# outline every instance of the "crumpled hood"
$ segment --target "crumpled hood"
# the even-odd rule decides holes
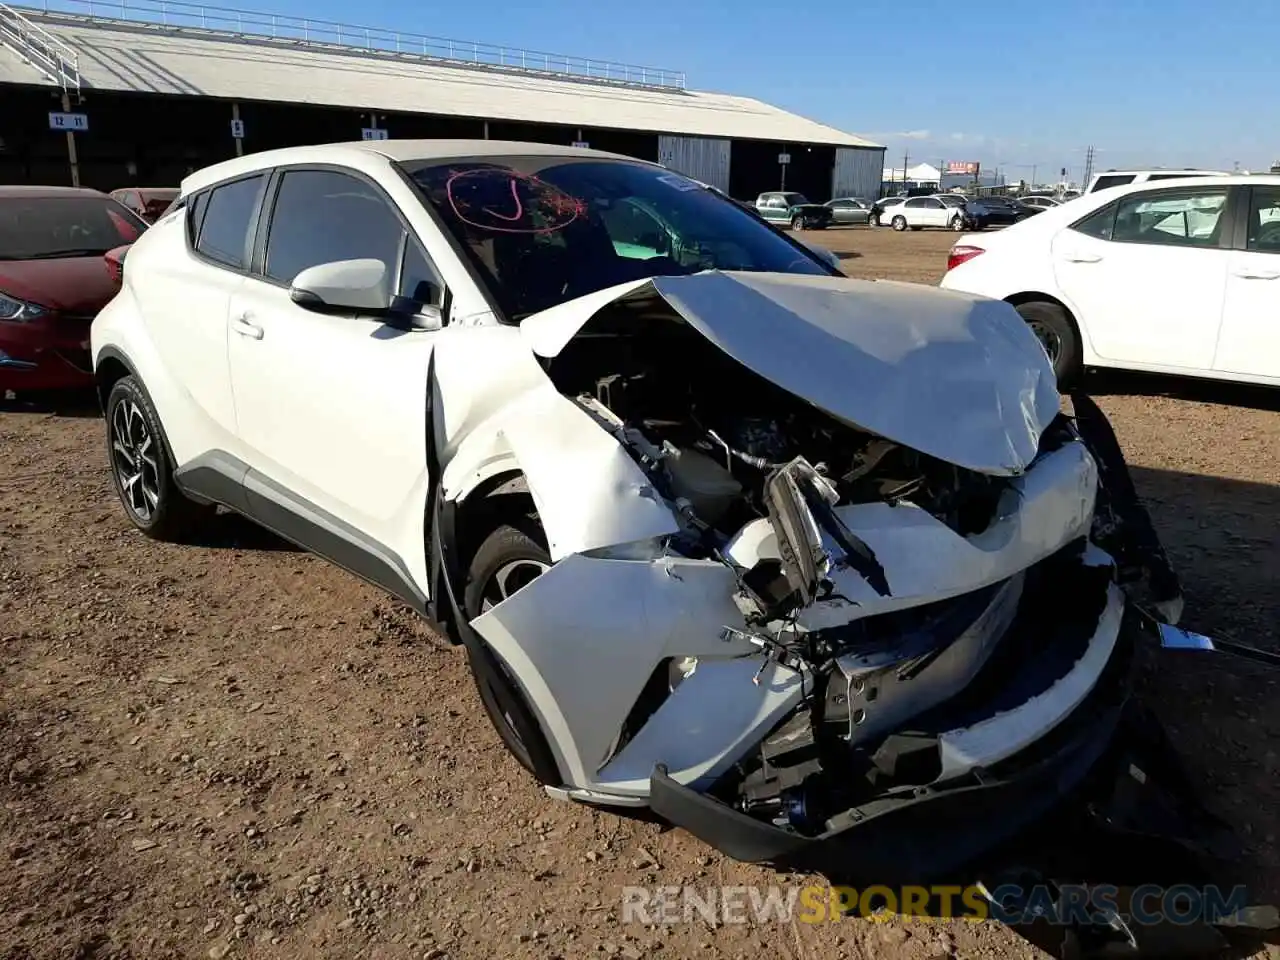
[[[522,333],[536,355],[553,358],[606,304],[658,296],[714,345],[755,373],[843,421],[955,465],[994,476],[1022,473],[1037,453],[1040,436],[1059,411],[1059,397],[1052,369],[1039,343],[1011,306],[999,301],[916,284],[806,275],[706,271],[694,275],[645,279],[608,288],[559,305],[523,320]]]

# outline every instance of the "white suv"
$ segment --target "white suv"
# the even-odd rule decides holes
[[[953,850],[954,817],[920,823],[871,815],[920,799],[893,770],[857,778],[847,765],[904,724],[931,760],[930,807],[984,794],[977,822],[990,843],[1079,775],[1116,729],[1101,705],[1124,690],[1126,657],[1146,618],[1128,617],[1120,569],[1164,569],[1153,537],[1098,479],[1124,476],[1124,464],[1096,407],[1065,420],[1045,355],[1010,305],[933,288],[844,278],[813,252],[702,185],[652,163],[577,148],[481,141],[384,141],[280,150],[227,161],[186,178],[179,201],[131,249],[120,292],[92,324],[92,348],[115,486],[130,521],[151,537],[180,539],[225,505],[386,589],[465,644],[485,708],[508,748],[554,795],[616,805],[646,805],[745,860],[832,851],[846,863],[849,832],[882,829],[882,849]],[[794,762],[810,769],[807,806],[767,770]],[[1179,597],[1170,573],[1152,609],[1172,619]],[[829,838],[806,810],[844,817]],[[1095,501],[1106,515],[1091,543]]]

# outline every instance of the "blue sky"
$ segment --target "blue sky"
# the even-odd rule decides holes
[[[1280,88],[1280,0],[1239,0],[1218,4],[1189,0],[1018,0],[978,5],[938,0],[815,0],[789,4],[771,0],[653,0],[645,3],[591,0],[533,4],[496,0],[469,3],[366,0],[358,4],[334,0],[219,0],[237,6],[685,70],[691,87],[750,95],[887,145],[893,166],[909,151],[912,161],[979,160],[987,171],[999,164],[1010,179],[1056,172],[1065,165],[1079,178],[1087,145],[1097,148],[1096,168],[1158,165],[1258,169],[1280,158],[1277,93]]]

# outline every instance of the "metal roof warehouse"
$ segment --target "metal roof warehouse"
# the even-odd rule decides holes
[[[743,198],[786,186],[819,201],[842,195],[872,197],[879,191],[884,147],[751,98],[691,90],[679,71],[168,0],[62,0],[51,8],[0,5],[0,182],[72,184],[105,188],[174,185],[189,171],[240,153],[300,144],[384,137],[486,138],[587,145],[660,162]]]

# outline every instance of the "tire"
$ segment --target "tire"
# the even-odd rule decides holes
[[[1057,304],[1041,301],[1020,304],[1016,310],[1037,335],[1050,358],[1059,389],[1065,390],[1073,386],[1082,373],[1082,350],[1078,333],[1073,322],[1065,310]]]
[[[881,223],[879,215],[876,215],[868,218],[868,227],[879,227]]]
[[[795,215],[791,221],[791,229],[798,232],[804,230],[804,218],[800,215]]]
[[[894,230],[900,232],[907,230],[907,223],[905,217],[898,215],[892,218],[891,224]]]
[[[197,503],[187,498],[178,488],[173,478],[173,467],[169,444],[151,400],[134,376],[128,375],[116,382],[109,393],[105,407],[107,448],[113,486],[127,517],[147,537],[162,542],[186,542],[214,515],[216,507]]]
[[[514,677],[497,656],[473,631],[469,631],[474,637],[466,643],[469,664],[485,712],[505,746],[522,766],[544,784],[558,784],[560,779],[553,755],[534,714]],[[464,619],[469,622],[481,615],[496,598],[491,592],[500,573],[514,566],[550,568],[550,558],[540,533],[531,522],[520,527],[505,523],[497,527],[483,540],[470,561],[462,602]],[[527,584],[526,580],[516,585],[506,595]]]
[[[964,221],[961,216],[957,216],[952,219],[950,226],[951,230],[955,232],[962,232],[965,228]]]

